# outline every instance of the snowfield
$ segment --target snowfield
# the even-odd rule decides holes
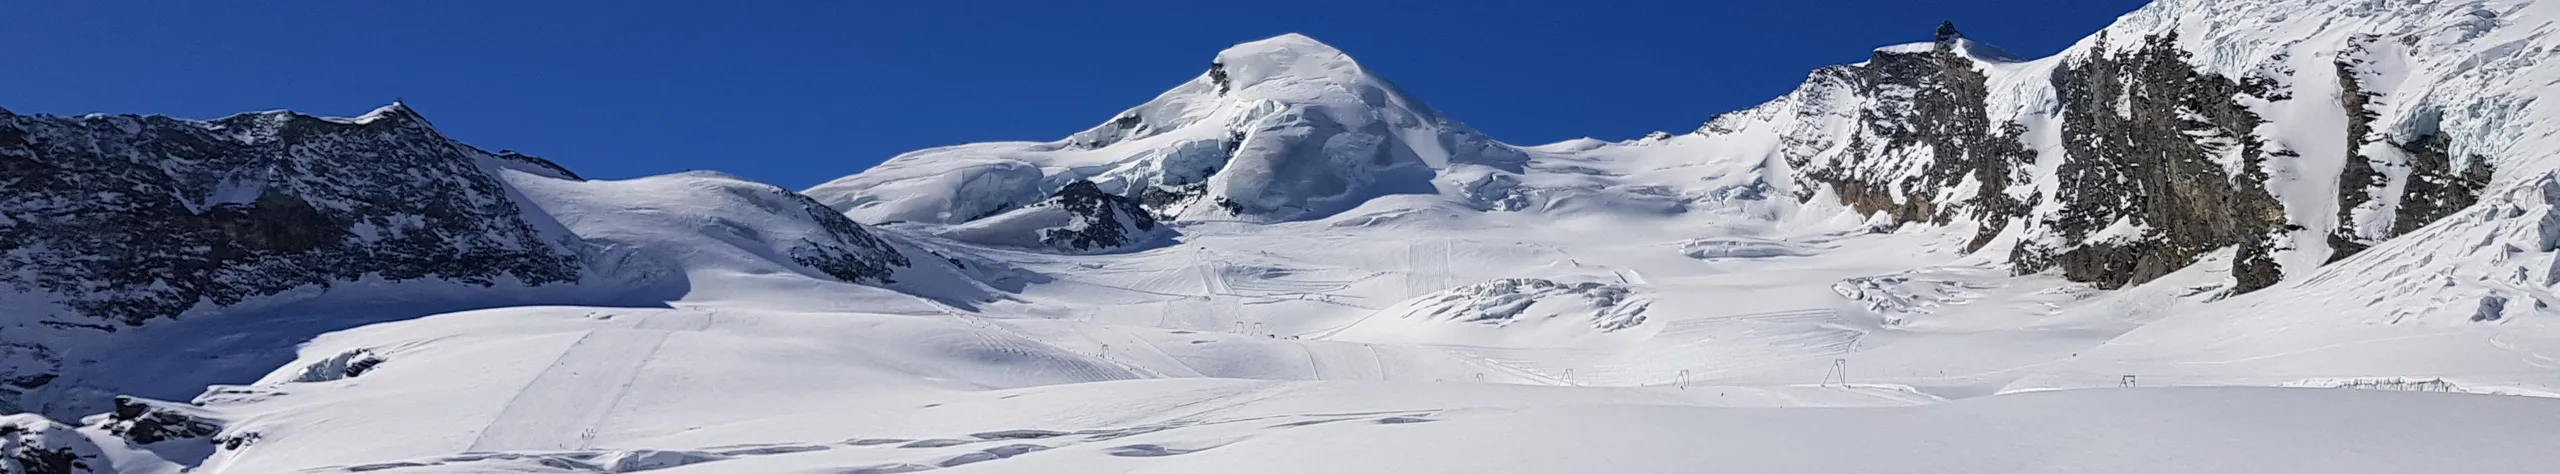
[[[82,342],[45,410],[87,409],[81,421],[25,413],[0,419],[0,473],[530,473],[2083,472],[2546,472],[2560,465],[2560,293],[2560,151],[2549,112],[2554,5],[2524,1],[2161,1],[2118,22],[2110,37],[2179,31],[2199,68],[2247,76],[2269,56],[2306,57],[2291,94],[2338,98],[2333,46],[2359,34],[2399,36],[2367,46],[2469,55],[2375,56],[2370,86],[2387,90],[2381,127],[2434,127],[2499,164],[2475,203],[2394,235],[2397,201],[2338,208],[2347,116],[2291,101],[2260,101],[2268,145],[2309,156],[2264,176],[2287,222],[2321,225],[2279,230],[2274,284],[2242,289],[2253,250],[2226,245],[2118,288],[2056,270],[2019,272],[2013,257],[2045,246],[2138,243],[2176,230],[2122,218],[2067,240],[2049,223],[2066,209],[2052,200],[2017,201],[2018,221],[1928,220],[1857,210],[1880,196],[1805,178],[1831,172],[1916,179],[1938,173],[1909,153],[1866,156],[1846,145],[1862,96],[1816,86],[1715,120],[1696,133],[1523,146],[1504,144],[1443,116],[1334,48],[1293,33],[1219,52],[1211,70],[1094,128],[1057,141],[968,144],[918,151],[801,193],[710,172],[595,182],[525,165],[485,164],[542,236],[577,254],[581,279],[565,287],[368,282],[307,290],[318,298],[163,321]],[[2089,40],[2058,58],[2023,59],[1949,30],[1937,42],[1884,47],[1878,57],[1953,49],[1998,93],[1980,99],[2033,157],[2005,187],[1962,175],[1926,204],[1960,210],[1988,195],[2061,199],[2063,117],[2049,76],[2067,60],[2131,44]],[[2409,175],[2393,170],[2378,189],[2406,189]],[[2332,242],[2372,244],[2350,256]]]

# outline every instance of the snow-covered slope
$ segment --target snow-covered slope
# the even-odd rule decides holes
[[[591,182],[535,159],[454,145],[400,107],[360,119],[1,118],[0,186],[13,194],[53,179],[114,177],[88,169],[168,170],[173,190],[240,173],[176,151],[115,154],[94,168],[67,167],[67,137],[148,151],[166,134],[220,137],[229,121],[298,120],[335,134],[253,134],[223,140],[290,151],[271,170],[310,169],[318,158],[414,157],[460,188],[483,224],[574,263],[575,279],[540,285],[374,276],[124,324],[57,309],[68,291],[37,285],[0,301],[50,311],[0,329],[11,369],[54,417],[8,417],[9,473],[534,472],[1700,472],[2269,472],[2531,471],[2560,461],[2547,426],[2560,417],[2560,333],[2551,327],[2560,242],[2560,152],[2547,106],[2554,7],[2527,1],[2178,0],[2152,4],[2053,58],[2023,59],[1942,25],[1923,42],[1879,47],[1862,63],[1819,69],[1797,91],[1682,134],[1511,147],[1440,116],[1335,49],[1293,34],[1222,51],[1207,73],[1098,127],[1057,142],[973,144],[919,151],[800,194],[711,172]],[[102,239],[27,226],[199,220],[174,214],[47,222],[28,202],[114,217],[115,207],[63,197],[108,189],[101,184],[0,205],[0,237],[27,238],[0,254],[74,270],[131,257],[95,251]],[[341,172],[297,186],[206,185],[252,218],[294,208],[269,195],[386,185]],[[238,246],[298,228],[237,224],[210,230]]]
[[[809,278],[879,285],[918,279],[916,293],[968,302],[986,299],[985,290],[939,259],[913,266],[900,248],[804,196],[772,186],[716,176],[684,175],[618,182],[585,181],[548,161],[509,152],[491,154],[445,138],[412,110],[396,104],[353,119],[323,118],[285,112],[246,114],[207,122],[151,116],[0,116],[0,158],[10,173],[0,184],[12,198],[0,205],[0,255],[12,270],[0,276],[11,291],[0,292],[0,370],[6,370],[0,405],[69,418],[102,410],[113,393],[182,398],[210,383],[262,372],[291,357],[292,345],[322,332],[461,309],[529,304],[660,305],[722,279],[688,278],[695,272],[796,273],[786,287],[807,288]]]
[[[1621,284],[1588,281],[1564,282],[1546,279],[1517,278],[1491,280],[1432,293],[1390,306],[1341,330],[1324,334],[1325,339],[1382,343],[1427,344],[1436,343],[1497,344],[1508,347],[1521,347],[1520,340],[1533,349],[1563,341],[1573,346],[1582,341],[1643,325],[1650,300]]]
[[[1092,181],[1104,192],[1141,201],[1161,215],[1179,219],[1291,220],[1326,216],[1382,195],[1439,193],[1433,179],[1447,169],[1472,167],[1517,170],[1526,156],[1432,110],[1334,48],[1303,36],[1292,34],[1238,45],[1217,54],[1206,73],[1091,129],[1055,142],[969,144],[904,153],[864,173],[816,186],[804,192],[868,224],[899,221],[954,223],[976,220],[1041,200],[1076,181]]]

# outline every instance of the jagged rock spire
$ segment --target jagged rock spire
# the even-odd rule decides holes
[[[1937,27],[1935,34],[1935,41],[1941,43],[1947,43],[1963,37],[1962,35],[1951,21],[1945,21]]]

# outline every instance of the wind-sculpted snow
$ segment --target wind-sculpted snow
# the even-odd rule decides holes
[[[692,172],[619,181],[573,181],[512,174],[509,181],[551,215],[565,217],[568,229],[606,251],[622,273],[646,282],[673,279],[673,273],[722,268],[756,271],[789,270],[849,283],[885,284],[896,281],[895,274],[914,265],[903,252],[871,231],[807,197],[781,188],[712,172]]]
[[[870,170],[812,188],[807,193],[865,223],[904,221],[950,223],[972,221],[1031,204],[1076,182],[1090,181],[1109,194],[1147,201],[1160,216],[1173,219],[1295,220],[1328,216],[1382,195],[1439,193],[1433,177],[1452,167],[1478,166],[1517,172],[1528,156],[1437,113],[1328,45],[1294,34],[1234,46],[1215,56],[1210,71],[1100,125],[1057,142],[972,144],[924,150],[895,157]]]

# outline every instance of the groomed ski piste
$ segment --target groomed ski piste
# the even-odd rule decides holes
[[[1828,189],[1794,189],[1768,129],[1519,147],[1493,141],[1429,109],[1323,43],[1293,35],[1236,46],[1212,72],[1066,142],[973,144],[918,152],[804,193],[846,213],[915,262],[882,282],[846,283],[791,263],[780,248],[815,226],[777,210],[768,187],[709,172],[590,182],[507,168],[496,172],[531,212],[609,250],[596,272],[632,285],[625,293],[582,287],[581,304],[427,311],[395,299],[341,298],[139,329],[79,384],[148,398],[186,400],[223,424],[222,437],[136,445],[84,427],[100,451],[93,470],[122,473],[649,473],[1966,472],[2544,472],[2560,463],[2560,338],[2548,282],[2560,242],[2560,166],[2545,109],[2503,110],[2504,126],[2531,130],[2477,206],[2257,292],[2233,292],[2233,248],[2138,285],[2106,290],[2050,272],[2015,275],[2006,258],[2027,234],[2015,227],[1970,250],[1981,228],[1899,222],[1853,211]],[[1088,254],[966,243],[936,236],[1072,180],[1187,189],[1164,241]],[[2473,49],[2512,83],[2560,79],[2560,71],[2512,55],[2550,49],[2550,6],[2477,1],[2520,28],[2484,33],[2504,42]],[[2215,10],[2178,0],[2131,14],[2119,29],[2165,27]],[[2004,57],[1992,83],[2030,81],[2053,63]],[[1238,161],[1204,177],[1187,170],[1221,141]],[[379,359],[355,375],[350,354]]]

